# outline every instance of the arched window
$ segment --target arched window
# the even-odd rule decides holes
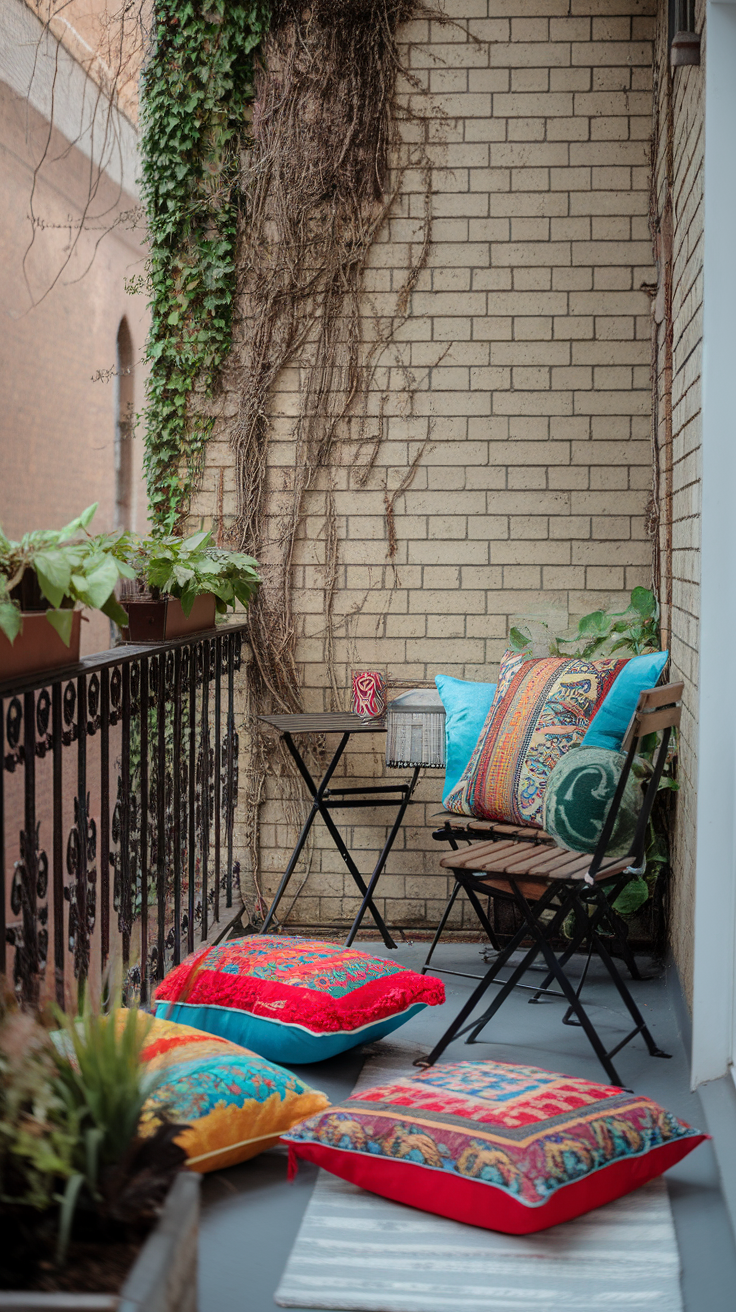
[[[134,424],[134,367],[133,344],[127,321],[124,317],[120,323],[117,338],[116,369],[117,396],[116,401],[115,460],[115,528],[130,530],[133,526],[133,446]]]

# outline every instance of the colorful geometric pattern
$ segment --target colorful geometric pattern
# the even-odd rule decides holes
[[[444,801],[447,810],[491,820],[541,827],[544,792],[550,772],[572,744],[580,742],[590,722],[626,660],[611,657],[592,662],[577,658],[529,658],[508,652],[502,660],[496,694],[472,756],[460,780]]]
[[[281,1025],[297,1025],[315,1034],[351,1031],[393,1016],[416,1004],[439,1005],[444,1001],[444,988],[441,982],[360,951],[317,940],[289,937],[248,936],[210,948],[199,949],[171,972],[156,990],[156,1002],[179,1001],[196,1006],[209,1004],[239,1009]]]
[[[202,1173],[246,1160],[273,1145],[284,1131],[330,1105],[325,1095],[314,1090],[290,1072],[230,1042],[179,1024],[141,1016],[141,1021],[151,1025],[141,1057],[156,1083],[143,1109],[142,1132],[155,1128],[157,1112],[165,1109],[169,1118],[188,1127],[177,1140],[187,1152],[189,1168]]]
[[[597,1173],[685,1140],[677,1158],[692,1150],[703,1136],[645,1096],[533,1068],[486,1061],[446,1064],[363,1091],[311,1118],[284,1136],[293,1155],[313,1159],[332,1172],[377,1192],[408,1201],[405,1190],[381,1187],[385,1180],[396,1180],[395,1164],[422,1168],[414,1205],[451,1215],[438,1201],[457,1194],[462,1181],[486,1187],[498,1217],[498,1192],[525,1209],[543,1208],[560,1191]],[[617,1190],[616,1197],[671,1165],[666,1158],[662,1165],[632,1170],[631,1182]],[[586,1210],[611,1196],[602,1176],[593,1192],[588,1189]],[[541,1218],[538,1224],[527,1216],[525,1225],[493,1223],[493,1228],[523,1230],[555,1223]],[[483,1193],[475,1192],[478,1224],[482,1225]],[[349,1160],[361,1158],[362,1165],[356,1170]]]

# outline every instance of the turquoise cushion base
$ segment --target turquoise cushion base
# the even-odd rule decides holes
[[[451,676],[437,675],[435,682],[446,712],[446,768],[443,792],[443,805],[449,793],[457,784],[470,760],[491,706],[497,685],[460,680]]]
[[[292,1065],[307,1064],[323,1061],[360,1044],[378,1040],[393,1032],[424,1008],[426,1003],[416,1003],[400,1014],[353,1031],[313,1034],[297,1026],[280,1024],[253,1016],[239,1009],[214,1006],[162,1002],[155,1005],[155,1017],[187,1025],[234,1042],[270,1061]]]
[[[598,711],[592,720],[581,744],[586,747],[603,747],[618,751],[621,747],[626,732],[637,705],[640,693],[655,686],[669,657],[668,651],[659,651],[631,658],[618,675]]]

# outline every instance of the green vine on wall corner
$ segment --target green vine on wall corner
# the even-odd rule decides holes
[[[150,366],[147,393],[145,466],[151,518],[160,529],[174,529],[186,514],[214,420],[205,414],[192,414],[190,398],[198,383],[208,395],[230,348],[242,153],[247,129],[246,112],[252,93],[254,52],[269,27],[270,10],[265,0],[238,3],[231,0],[155,0],[153,48],[142,79],[142,191],[147,214],[152,323],[146,350]]]

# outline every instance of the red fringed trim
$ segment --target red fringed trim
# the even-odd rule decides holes
[[[400,971],[362,984],[340,997],[333,997],[328,992],[301,986],[274,983],[245,974],[237,975],[209,969],[203,964],[194,978],[191,966],[182,982],[181,967],[175,969],[157,989],[157,1000],[180,1001],[195,1005],[211,1005],[236,1008],[275,1023],[300,1025],[315,1032],[352,1031],[398,1014],[419,1003],[430,1006],[441,1005],[445,999],[444,985],[440,980],[411,971]]]
[[[294,1148],[293,1144],[288,1144],[288,1151],[287,1181],[290,1182],[294,1180],[298,1172],[299,1166],[299,1158]]]

